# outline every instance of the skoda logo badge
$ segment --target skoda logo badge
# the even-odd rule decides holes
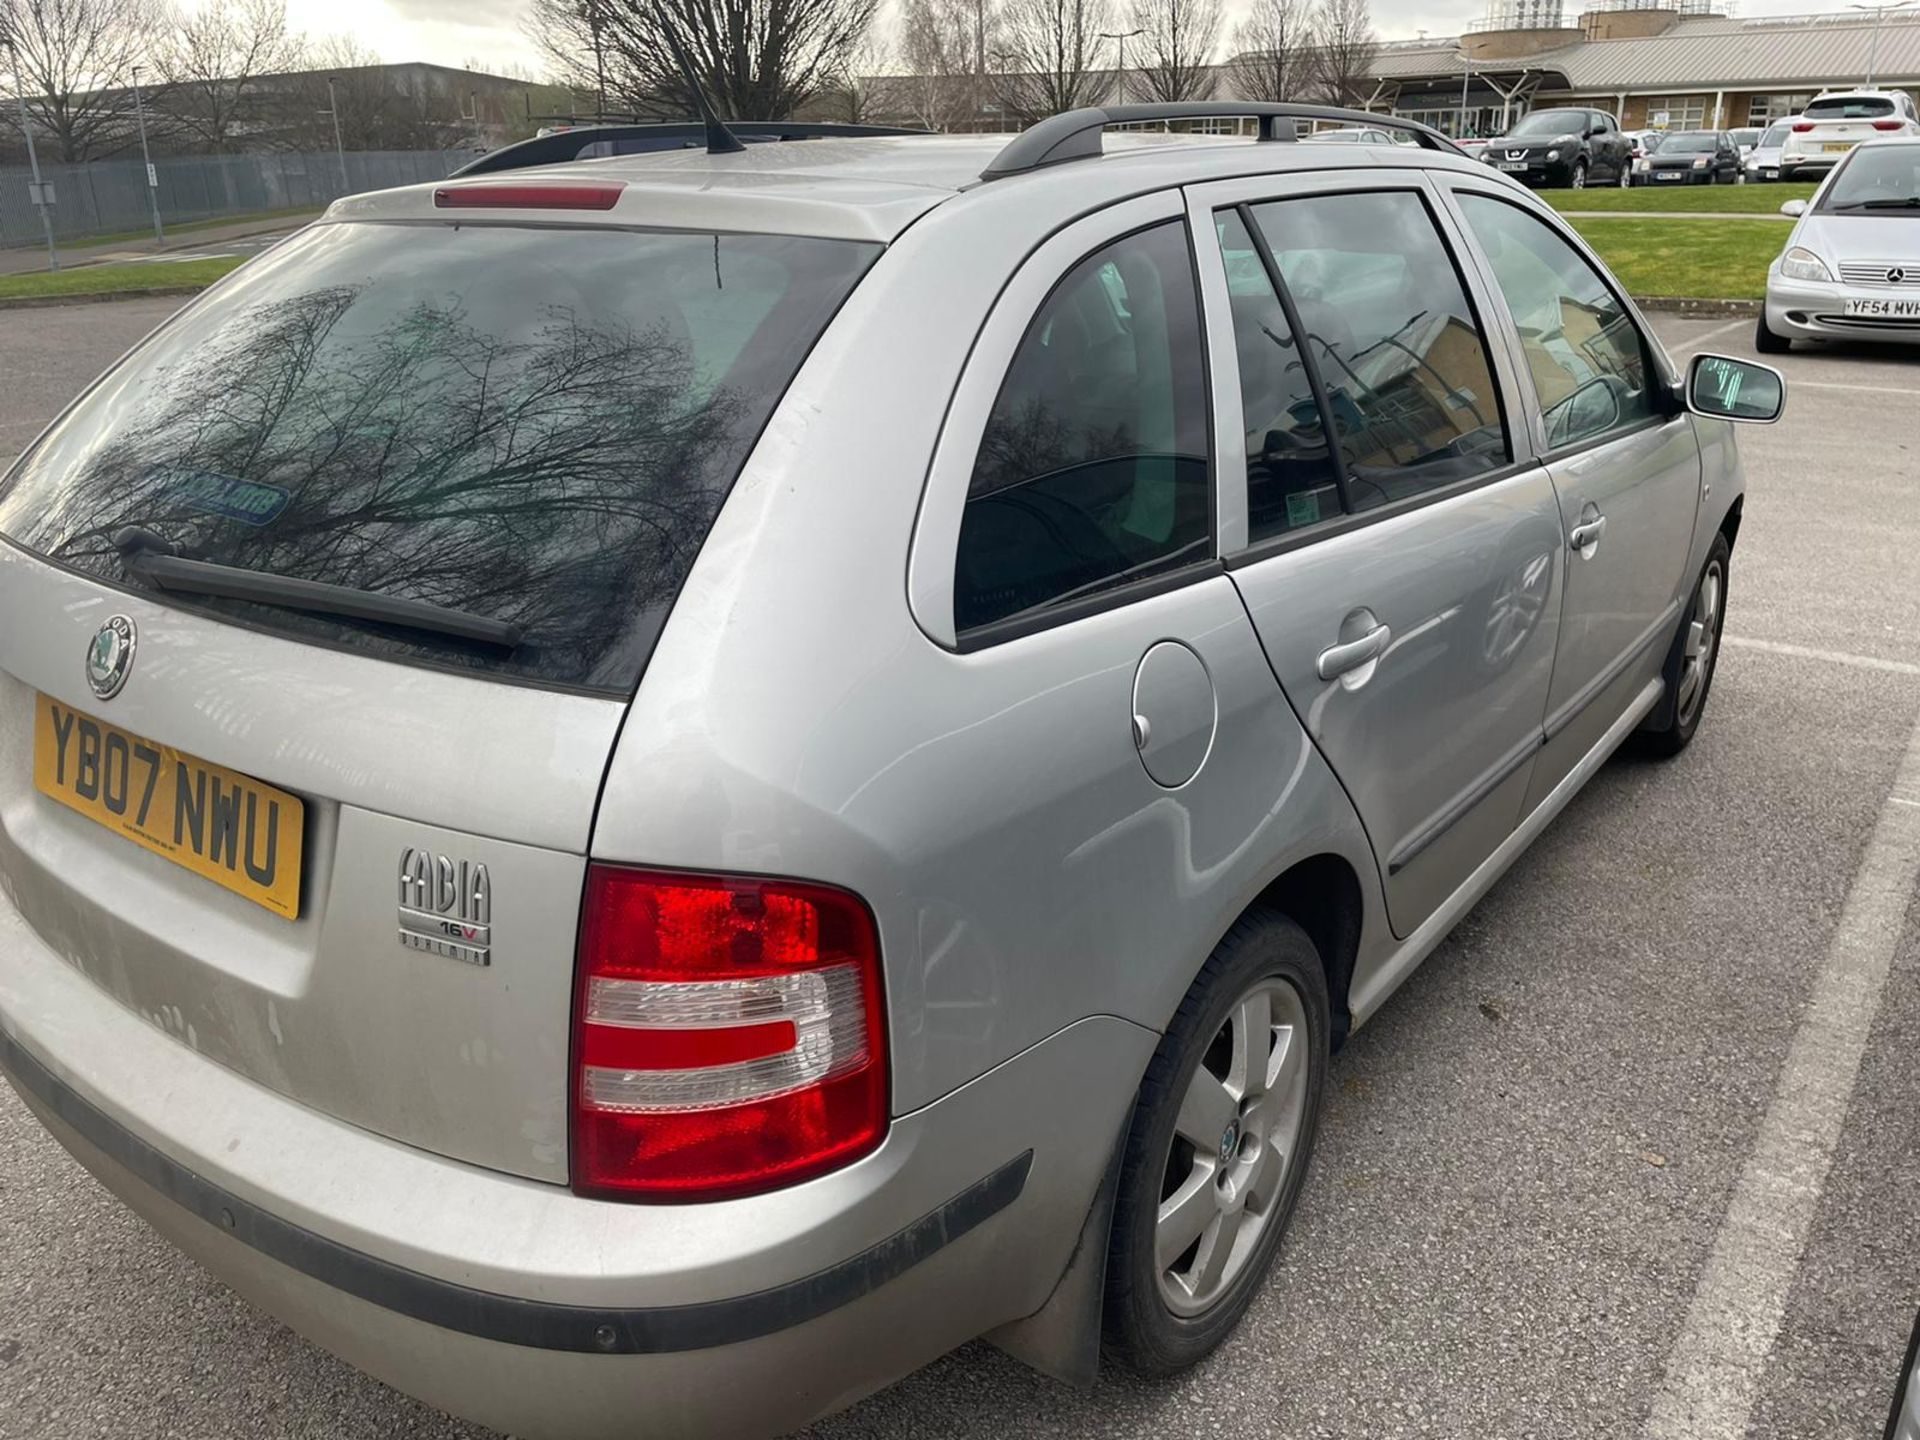
[[[136,644],[136,628],[127,616],[115,615],[102,624],[89,644],[86,660],[87,679],[92,692],[101,700],[112,699],[124,686],[131,670]]]

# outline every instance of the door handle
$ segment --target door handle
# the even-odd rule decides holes
[[[1605,530],[1607,521],[1603,515],[1576,525],[1569,533],[1570,547],[1577,551],[1583,551],[1598,542]]]
[[[1321,652],[1317,658],[1317,672],[1320,679],[1331,681],[1380,657],[1387,649],[1391,639],[1391,629],[1382,623],[1358,639],[1335,645]]]

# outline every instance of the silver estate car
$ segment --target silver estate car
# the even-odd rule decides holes
[[[1808,201],[1788,201],[1780,212],[1798,219],[1780,256],[1770,265],[1763,309],[1756,322],[1755,347],[1763,353],[1785,353],[1794,339],[1844,339],[1914,343],[1920,340],[1920,136],[1862,142],[1845,156]]]
[[[571,131],[488,157],[452,181],[349,198],[165,323],[58,418],[0,483],[0,1061],[48,1130],[153,1226],[260,1307],[372,1374],[446,1409],[524,1437],[768,1435],[837,1409],[977,1335],[1078,1382],[1110,1362],[1165,1376],[1217,1346],[1267,1274],[1305,1176],[1337,1051],[1624,741],[1671,756],[1696,734],[1713,678],[1744,491],[1729,419],[1774,419],[1781,381],[1766,367],[1701,356],[1683,379],[1615,281],[1549,207],[1421,127],[1414,146],[1293,144],[1296,120],[1386,121],[1301,107],[1214,104],[1070,112],[1008,140],[845,133],[623,155],[627,130]],[[1260,138],[1101,133],[1116,121],[1250,117]]]

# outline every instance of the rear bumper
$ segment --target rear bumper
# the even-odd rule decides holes
[[[772,1435],[843,1406],[984,1331],[1038,1309],[1064,1270],[1155,1037],[1120,1020],[1084,1020],[895,1125],[879,1151],[845,1170],[768,1196],[709,1205],[639,1206],[580,1199],[564,1190],[447,1161],[322,1117],[211,1063],[118,1005],[39,944],[0,893],[0,1066],[56,1139],[159,1231],[242,1294],[320,1344],[396,1387],[483,1424],[528,1437]]]

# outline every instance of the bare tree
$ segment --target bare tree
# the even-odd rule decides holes
[[[873,123],[883,106],[880,85],[892,58],[891,38],[876,24],[837,60],[827,91],[821,97],[831,119],[851,124]]]
[[[0,0],[0,63],[5,65],[8,92],[24,95],[31,120],[39,132],[50,137],[59,160],[74,164],[131,144],[135,130],[129,91],[135,65],[150,65],[161,19],[156,0]],[[17,111],[10,105],[0,115],[0,126],[17,133]]]
[[[1227,67],[1235,98],[1274,104],[1298,99],[1310,80],[1311,59],[1316,49],[1307,0],[1255,0],[1249,14],[1234,27],[1230,44],[1233,53]]]
[[[560,78],[578,90],[606,92],[610,110],[616,97],[627,113],[677,119],[691,113],[691,98],[667,37],[669,29],[689,54],[698,79],[718,112],[729,118],[786,119],[830,87],[873,24],[879,0],[535,0],[528,22],[529,35],[554,64]]]
[[[1133,0],[1129,11],[1131,27],[1145,32],[1137,41],[1143,60],[1139,67],[1139,78],[1150,99],[1167,102],[1202,100],[1214,94],[1219,78],[1213,63],[1223,22],[1222,0]]]
[[[228,150],[240,136],[259,125],[258,77],[300,69],[305,49],[304,39],[288,28],[285,0],[203,0],[199,10],[177,17],[158,54],[161,72],[171,87],[164,106],[173,123],[216,153]]]
[[[985,66],[990,44],[999,45],[998,20],[988,0],[905,0],[899,23],[899,53],[906,75],[896,82],[900,91],[896,104],[927,128],[948,132],[979,118],[989,91]]]
[[[1101,33],[1112,28],[1111,0],[1007,0],[1001,12],[1002,36],[998,55],[1000,100],[1007,113],[1022,124],[1032,124],[1053,114],[1098,103],[1112,86],[1114,74],[1096,68],[1103,43]]]
[[[1373,88],[1369,78],[1372,65],[1379,48],[1371,17],[1370,0],[1319,0],[1314,19],[1316,33],[1313,57],[1316,86],[1328,103],[1339,105],[1364,104]]]

